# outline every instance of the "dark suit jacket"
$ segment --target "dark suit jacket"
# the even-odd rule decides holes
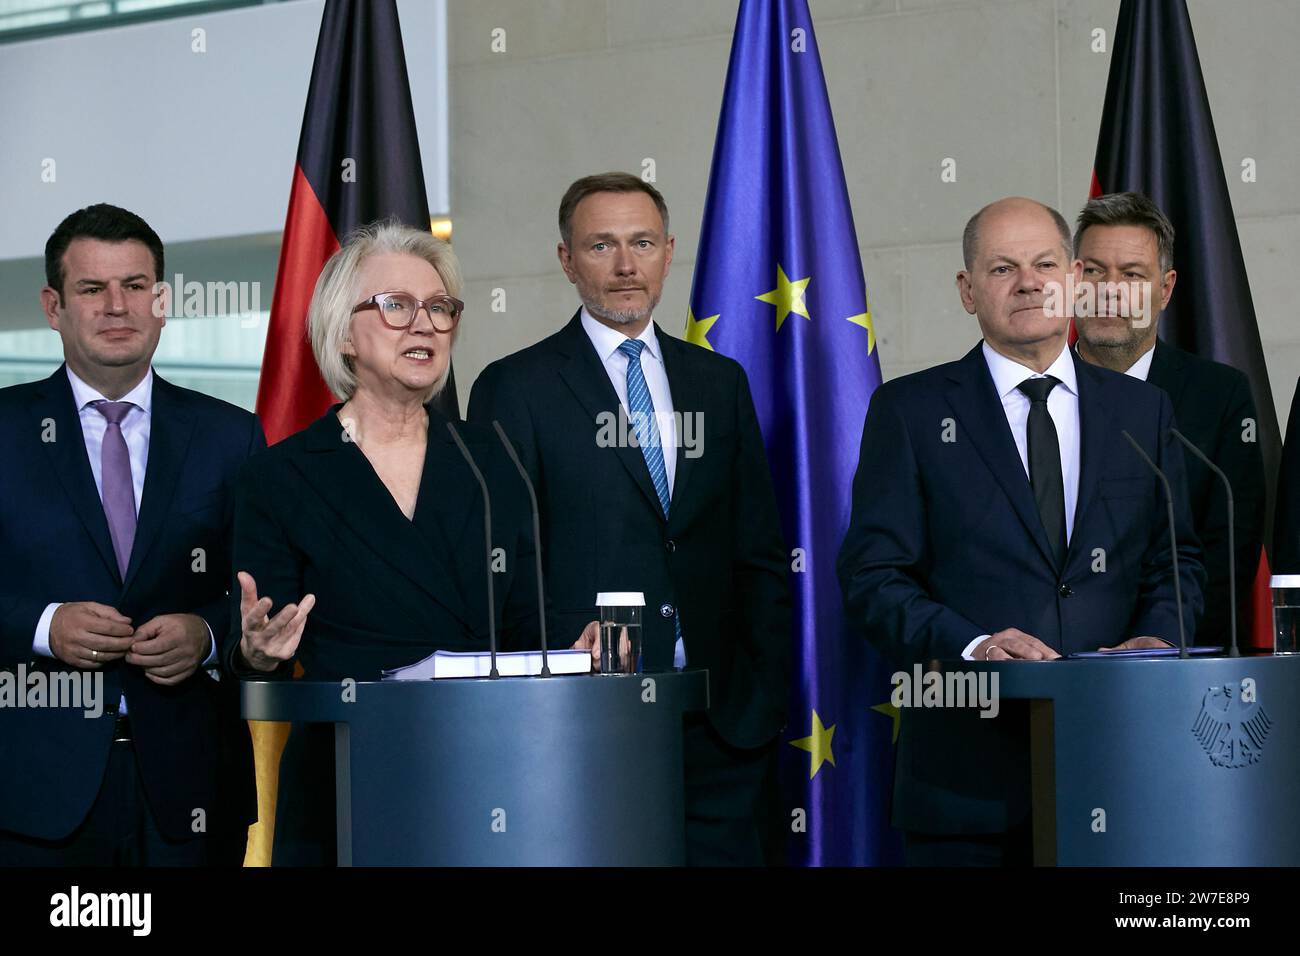
[[[0,666],[26,665],[46,672],[78,671],[53,658],[33,657],[32,646],[37,622],[49,602],[96,601],[116,608],[138,625],[163,613],[194,613],[205,619],[218,643],[228,629],[231,490],[240,465],[266,444],[254,415],[214,398],[170,384],[155,373],[149,454],[134,545],[125,581],[120,576],[65,367],[60,367],[49,379],[0,390],[0,447],[7,449],[0,475],[0,552],[8,559],[0,587]],[[246,725],[239,719],[235,681],[216,682],[202,669],[174,688],[156,685],[137,667],[120,661],[103,667],[105,710],[116,711],[120,694],[126,695],[143,785],[162,832],[174,840],[192,836],[192,811],[206,808],[209,834],[223,826],[234,832],[256,819],[252,758]],[[86,720],[80,710],[0,708],[0,829],[45,840],[65,838],[84,820],[99,790],[112,742],[113,719]]]
[[[307,680],[379,680],[383,670],[413,663],[438,650],[485,651],[489,646],[486,555],[481,490],[434,405],[430,403],[426,455],[413,520],[404,515],[360,449],[345,438],[334,407],[313,424],[248,462],[236,490],[233,568],[253,575],[260,595],[273,598],[272,615],[309,592],[317,597],[295,656],[271,674],[253,671],[238,651],[241,634],[237,581],[232,587],[232,619],[224,653],[231,669],[243,678],[284,679],[299,663]],[[501,651],[538,647],[535,559],[526,488],[493,431],[461,423],[458,428],[490,487],[493,545],[501,550],[505,569],[493,575],[493,612]],[[336,858],[332,727],[294,724],[281,757],[273,851],[274,865],[331,866]]]
[[[1278,476],[1272,559],[1272,571],[1277,574],[1300,574],[1300,383],[1298,381],[1287,424],[1285,442]]]
[[[413,520],[405,517],[361,450],[345,437],[334,407],[312,425],[249,461],[237,485],[234,530],[234,570],[252,574],[260,596],[273,598],[271,614],[311,592],[316,598],[295,657],[281,666],[276,676],[287,676],[298,662],[307,680],[379,680],[382,670],[414,663],[436,650],[475,651],[488,649],[487,575],[481,491],[446,427],[446,420],[430,405],[426,456]],[[531,519],[524,485],[492,430],[461,424],[460,431],[490,486],[493,544],[503,549],[506,570],[493,574],[494,605],[501,650],[537,647],[537,605]],[[226,648],[227,663],[242,676],[268,677],[249,668],[237,651],[241,636],[237,582],[231,589],[232,613]]]
[[[1181,457],[1165,434],[1173,420],[1169,398],[1151,385],[1075,360],[1079,390],[1080,448],[1079,494],[1065,567],[1058,574],[1022,462],[979,345],[961,360],[889,381],[875,391],[865,422],[850,525],[837,565],[849,616],[883,654],[905,668],[934,659],[956,660],[974,638],[1015,626],[1065,655],[1148,634],[1178,643],[1165,503],[1159,483],[1119,433],[1126,428],[1171,479],[1177,503],[1180,571],[1189,641],[1200,604],[1202,571],[1186,505]],[[1004,702],[998,719],[978,718],[976,710],[904,710],[898,746],[894,814],[895,824],[907,830],[937,833],[1002,833],[1024,820],[1028,806],[1026,737],[1022,710]],[[1105,571],[1096,571],[1096,549],[1104,549]],[[944,441],[949,421],[954,441]]]
[[[1237,369],[1192,354],[1158,341],[1147,381],[1161,388],[1170,396],[1178,429],[1224,471],[1232,485],[1234,499],[1236,598],[1239,639],[1245,640],[1249,625],[1250,596],[1261,553],[1265,518],[1264,468],[1254,405],[1247,377]],[[1203,549],[1206,578],[1204,612],[1196,628],[1200,644],[1229,642],[1228,515],[1222,482],[1197,458],[1184,448],[1189,502],[1195,530]],[[1243,441],[1245,419],[1254,421],[1254,440]]]
[[[603,417],[615,414],[621,405],[602,363],[582,327],[578,314],[561,330],[537,344],[489,365],[478,377],[470,399],[469,418],[483,423],[498,419],[515,444],[537,488],[541,513],[547,593],[557,642],[571,642],[596,615],[595,596],[600,591],[642,590],[646,598],[643,637],[648,667],[670,667],[675,639],[673,612],[679,612],[688,665],[710,671],[712,725],[733,746],[751,748],[768,743],[784,725],[789,670],[791,614],[786,572],[787,562],[769,469],[746,377],[737,362],[667,335],[656,325],[675,410],[703,424],[698,457],[679,446],[669,519],[665,519],[640,447],[601,447],[596,437]]]

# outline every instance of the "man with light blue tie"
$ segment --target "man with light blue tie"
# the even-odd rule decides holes
[[[688,719],[684,742],[687,861],[691,864],[761,864],[770,850],[764,829],[773,808],[775,740],[784,723],[789,675],[791,608],[786,576],[787,558],[764,448],[746,377],[737,362],[666,334],[652,319],[673,255],[666,204],[655,187],[628,173],[607,173],[578,179],[565,194],[559,209],[559,260],[583,305],[564,328],[546,340],[489,365],[474,384],[469,406],[471,420],[499,421],[516,446],[538,490],[551,630],[594,640],[597,592],[644,592],[643,657],[647,671],[686,666],[708,668],[711,705],[706,716]]]
[[[227,630],[230,526],[229,487],[243,460],[266,444],[255,416],[218,400],[172,385],[153,373],[151,362],[166,317],[162,244],[147,222],[125,210],[102,203],[69,215],[46,245],[47,286],[40,295],[48,322],[63,340],[65,363],[48,379],[0,390],[0,441],[9,452],[0,479],[0,551],[14,571],[0,586],[0,668],[52,686],[63,680],[101,689],[93,712],[54,698],[0,709],[0,865],[197,865],[240,862],[246,825],[255,817],[248,735],[238,717],[232,682],[218,683],[214,636]]]

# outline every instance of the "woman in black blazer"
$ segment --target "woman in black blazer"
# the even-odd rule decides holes
[[[312,680],[378,680],[384,669],[414,663],[438,649],[464,651],[488,649],[487,573],[481,490],[442,418],[429,403],[446,381],[461,308],[459,267],[449,246],[425,232],[386,222],[360,230],[325,264],[309,308],[308,329],[317,362],[333,394],[345,399],[312,425],[248,461],[236,489],[233,556],[239,587],[239,611],[227,643],[226,661],[239,677],[300,677]],[[492,510],[495,615],[500,649],[526,649],[537,645],[537,604],[531,519],[526,488],[491,428],[459,424],[458,428],[489,485]],[[335,857],[331,727],[294,727],[282,758],[273,863],[330,865]]]

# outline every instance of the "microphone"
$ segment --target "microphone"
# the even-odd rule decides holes
[[[1122,436],[1131,444],[1142,460],[1160,479],[1165,493],[1169,526],[1170,544],[1177,609],[1180,645],[1180,658],[1184,659],[1188,658],[1185,635],[1181,589],[1181,581],[1179,575],[1175,521],[1171,488],[1166,475],[1145,452],[1127,430],[1121,430]]]
[[[1176,428],[1170,427],[1170,433],[1207,466],[1222,481],[1226,495],[1228,522],[1228,553],[1230,608],[1230,657],[1239,657],[1237,630],[1237,607],[1235,585],[1236,568],[1235,563],[1234,502],[1231,484],[1225,473],[1216,465],[1193,443]]]
[[[490,679],[496,679],[500,677],[497,665],[497,639],[495,625],[495,610],[492,563],[491,511],[489,491],[487,484],[468,449],[451,420],[446,422],[447,427],[466,462],[480,485],[484,499],[484,523],[486,547],[486,557],[488,613],[490,656]]]
[[[535,545],[536,573],[542,662],[540,676],[545,677],[551,676],[548,661],[548,647],[546,629],[546,617],[543,586],[543,563],[541,551],[542,547],[540,532],[540,515],[534,486],[499,421],[493,419],[492,424],[501,442],[527,488],[531,506]]]

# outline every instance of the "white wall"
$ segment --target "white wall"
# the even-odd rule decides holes
[[[1112,42],[1120,0],[810,0],[848,181],[885,377],[960,357],[979,337],[976,322],[961,309],[952,281],[960,265],[960,233],[968,215],[993,198],[1020,193],[1054,204],[1071,220],[1086,198],[1111,54],[1091,51],[1092,30],[1102,27]],[[457,246],[468,278],[467,312],[456,362],[463,393],[486,361],[543,337],[570,316],[577,300],[554,260],[556,206],[568,182],[585,173],[617,168],[639,172],[643,157],[656,159],[658,182],[671,208],[678,253],[657,318],[678,334],[684,322],[737,0],[451,0],[451,139]],[[1300,320],[1289,285],[1300,237],[1300,4],[1292,0],[1190,0],[1189,5],[1280,416],[1284,423],[1300,369]],[[958,160],[958,182],[940,183],[939,164],[947,156]],[[1258,182],[1242,183],[1239,162],[1248,155],[1258,161]],[[489,311],[494,288],[507,292],[507,313]],[[490,38],[497,27],[506,30],[506,52],[494,52]]]
[[[441,0],[399,0],[431,206],[452,213],[469,306],[456,361],[463,399],[485,363],[547,335],[570,315],[577,301],[555,262],[555,210],[565,186],[579,174],[613,168],[637,170],[651,156],[673,214],[678,254],[658,316],[671,331],[683,326],[737,0],[447,0],[447,58],[439,57]],[[1111,55],[1090,50],[1094,28],[1113,33],[1120,0],[810,0],[848,179],[884,372],[889,377],[960,356],[979,335],[953,290],[962,226],[971,212],[992,198],[1018,192],[1054,204],[1071,218],[1085,199]],[[87,202],[110,198],[144,213],[198,280],[270,276],[284,214],[322,0],[297,1],[0,47],[0,329],[38,326],[39,263],[33,258],[60,217]],[[1294,0],[1188,0],[1281,421],[1285,420],[1300,369],[1300,324],[1289,285],[1300,237],[1300,4]],[[272,234],[246,264],[200,241],[259,232]],[[443,67],[449,71],[449,137],[439,133]],[[59,160],[57,184],[40,183],[40,160],[47,155]],[[949,156],[958,160],[958,182],[940,183],[939,162]],[[207,27],[208,54],[191,54],[190,29]],[[1240,182],[1240,161],[1249,155],[1258,163],[1258,182]],[[492,292],[506,290],[507,312],[491,312]],[[506,52],[492,49],[496,29],[506,30]]]

